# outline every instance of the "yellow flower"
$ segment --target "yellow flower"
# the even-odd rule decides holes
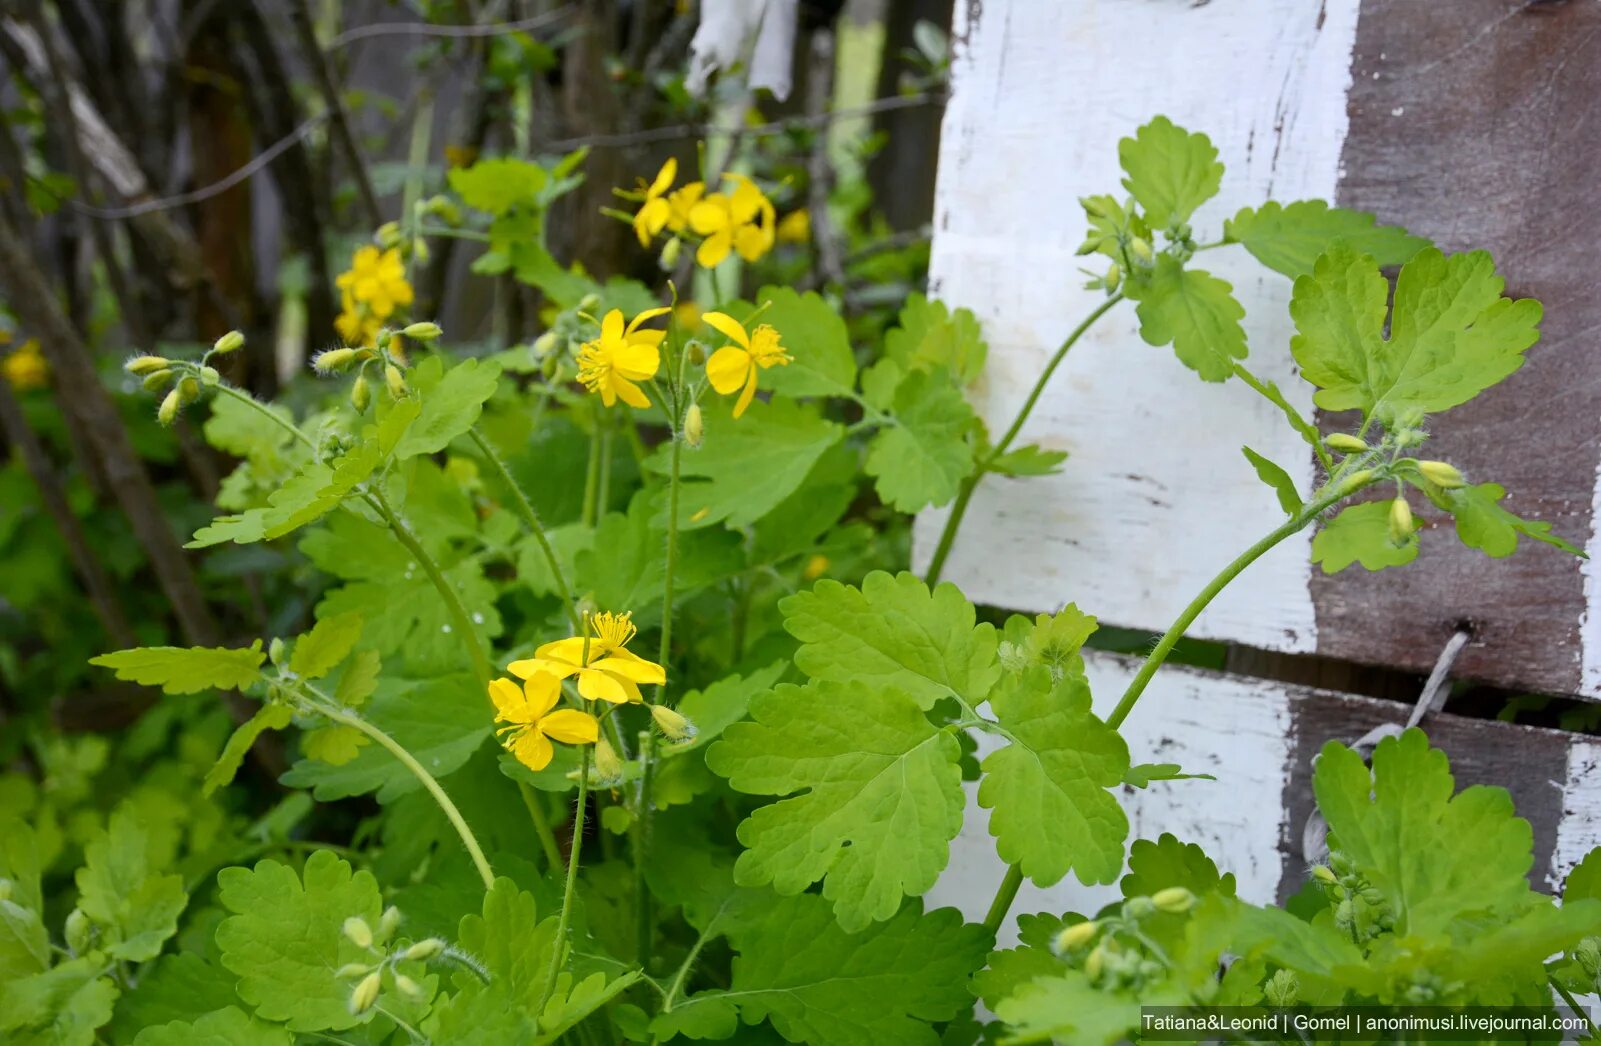
[[[405,267],[399,250],[395,248],[381,251],[375,246],[367,245],[356,250],[350,269],[335,280],[342,293],[346,310],[351,311],[351,302],[366,306],[380,323],[389,318],[399,307],[411,305],[413,298],[413,289],[405,276]]]
[[[804,243],[811,239],[811,223],[809,209],[801,208],[787,214],[778,224],[776,231],[778,242]]]
[[[780,335],[772,326],[763,324],[748,335],[743,325],[725,313],[711,312],[703,316],[704,322],[728,337],[734,344],[718,349],[706,363],[706,376],[718,394],[727,395],[743,388],[733,411],[733,418],[739,418],[749,405],[756,391],[758,371],[778,365],[787,365],[792,359],[780,342]]]
[[[579,381],[591,391],[600,394],[605,405],[610,407],[619,399],[633,407],[644,408],[650,405],[648,399],[635,383],[653,378],[660,364],[659,345],[665,335],[664,331],[638,329],[642,323],[669,312],[667,307],[642,311],[625,328],[621,311],[613,308],[602,320],[599,337],[582,345],[577,356]]]
[[[626,649],[626,645],[637,632],[629,614],[596,613],[589,616],[591,635],[571,637],[543,645],[536,650],[534,658],[512,662],[507,670],[520,678],[532,679],[544,673],[560,680],[577,675],[579,695],[589,700],[605,700],[616,704],[642,701],[639,684],[663,684],[666,675],[662,666],[639,657]]]
[[[652,183],[646,188],[643,201],[633,220],[633,226],[642,247],[648,247],[652,238],[668,225],[673,210],[664,195],[676,178],[677,170],[677,159],[670,156],[660,169]]]
[[[0,372],[16,391],[21,392],[45,386],[48,382],[49,368],[43,356],[37,339],[28,339],[0,361]]]
[[[558,678],[548,673],[536,673],[520,688],[510,679],[496,679],[488,685],[489,694],[498,710],[494,721],[508,723],[496,732],[503,736],[502,745],[530,770],[539,771],[549,764],[553,755],[551,740],[572,744],[594,743],[598,736],[598,722],[589,713],[572,709],[553,710],[562,692]]]
[[[704,183],[698,181],[690,183],[672,192],[667,198],[669,209],[667,228],[674,233],[682,233],[690,229],[690,215],[693,209],[703,198],[705,191]]]
[[[709,195],[691,208],[689,218],[691,230],[704,237],[697,251],[696,260],[701,267],[711,268],[721,263],[731,251],[736,251],[748,262],[755,262],[772,248],[775,236],[775,210],[773,204],[751,180],[740,174],[729,174],[736,186],[731,194],[717,193]]]
[[[348,290],[342,293],[343,310],[335,320],[336,330],[345,345],[360,348],[374,346],[378,332],[382,326],[382,321],[366,306],[356,301]]]

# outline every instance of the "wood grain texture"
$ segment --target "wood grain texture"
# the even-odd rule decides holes
[[[1236,874],[1240,896],[1255,903],[1273,902],[1298,888],[1306,875],[1300,852],[1302,827],[1311,808],[1311,760],[1329,739],[1352,743],[1379,723],[1405,723],[1409,705],[1170,665],[1157,674],[1124,728],[1134,762],[1178,762],[1186,771],[1212,774],[1218,779],[1159,782],[1144,790],[1125,788],[1121,798],[1132,825],[1130,838],[1155,838],[1164,831],[1203,846],[1223,870]],[[1423,720],[1431,742],[1450,756],[1458,790],[1476,783],[1508,787],[1519,813],[1534,826],[1533,885],[1550,891],[1601,837],[1601,745],[1562,732],[1440,714]],[[981,919],[1005,871],[987,829],[988,813],[975,802],[976,785],[968,785],[968,808],[947,869],[928,897],[928,905],[956,905],[971,920]],[[1119,895],[1115,886],[1085,887],[1071,877],[1044,890],[1026,881],[1011,912],[1091,912]],[[1086,661],[1097,713],[1107,714],[1138,667],[1137,659],[1090,651]],[[1015,923],[1009,922],[999,933],[1001,948],[1016,940]],[[981,739],[981,755],[995,747]]]
[[[1594,266],[1601,221],[1594,199],[1601,158],[1601,3],[1534,4],[1521,0],[1460,0],[1446,5],[1403,0],[1364,0],[1358,26],[1338,203],[1371,211],[1431,238],[1448,252],[1485,247],[1493,253],[1512,296],[1539,298],[1545,305],[1541,339],[1519,372],[1485,396],[1432,421],[1427,456],[1455,462],[1475,481],[1494,480],[1509,490],[1508,509],[1544,521],[1577,545],[1592,541],[1592,509],[1601,454],[1601,295],[1596,294]],[[1356,661],[1425,670],[1459,621],[1471,622],[1476,637],[1458,661],[1457,675],[1547,692],[1601,694],[1601,616],[1589,608],[1601,593],[1579,559],[1529,541],[1510,560],[1492,560],[1459,544],[1446,526],[1424,536],[1424,548],[1414,567],[1369,574],[1359,569],[1313,578],[1319,653]],[[1322,417],[1325,429],[1346,427],[1348,417]]]

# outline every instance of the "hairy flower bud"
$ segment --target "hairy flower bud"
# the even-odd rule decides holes
[[[174,379],[176,372],[170,369],[161,369],[150,373],[143,378],[142,387],[148,391],[159,391],[164,388]]]
[[[274,637],[269,645],[269,660],[273,665],[283,665],[286,648],[281,637]]]
[[[237,330],[231,330],[215,341],[211,352],[221,355],[233,352],[245,345],[245,337],[243,333]]]
[[[1194,904],[1196,899],[1193,893],[1184,887],[1174,886],[1159,891],[1151,896],[1151,901],[1157,910],[1171,914],[1180,914],[1189,910]]]
[[[686,413],[684,424],[684,433],[685,441],[691,449],[698,449],[702,444],[704,437],[704,421],[702,411],[698,404],[691,404]]]
[[[1368,445],[1362,440],[1353,435],[1342,433],[1335,433],[1325,437],[1324,442],[1329,449],[1342,454],[1360,454],[1370,449]]]
[[[1407,501],[1402,497],[1396,497],[1391,503],[1388,520],[1390,540],[1397,545],[1402,545],[1410,538],[1415,528],[1414,519]]]
[[[675,710],[662,705],[650,705],[650,713],[657,727],[665,737],[672,741],[678,742],[692,740],[698,732],[693,722]]]
[[[1088,217],[1093,218],[1104,218],[1111,217],[1111,212],[1102,198],[1093,196],[1086,196],[1079,199],[1080,204]]]
[[[1335,874],[1327,865],[1314,865],[1311,872],[1312,876],[1320,882],[1326,885],[1334,885],[1338,880]]]
[[[370,964],[356,963],[349,963],[342,966],[335,972],[335,976],[342,979],[362,976],[370,972],[372,968]]]
[[[1373,470],[1363,469],[1346,476],[1339,486],[1339,492],[1341,496],[1353,493],[1367,484],[1374,476]]]
[[[371,1008],[378,998],[381,985],[381,977],[379,972],[372,972],[360,981],[352,992],[349,1001],[349,1009],[352,1014],[358,1015]]]
[[[88,950],[92,941],[92,925],[88,916],[79,908],[75,907],[66,918],[64,926],[64,937],[69,949],[80,955]]]
[[[373,936],[371,928],[364,918],[353,916],[344,920],[342,929],[344,934],[352,943],[361,948],[370,948],[373,943]]]
[[[554,330],[548,330],[534,340],[532,347],[536,357],[543,358],[550,356],[557,348],[558,336]]]
[[[200,382],[207,387],[214,387],[220,383],[221,377],[219,372],[214,368],[209,366],[202,366],[199,370]]]
[[[1109,291],[1115,291],[1120,284],[1122,273],[1121,267],[1118,263],[1114,261],[1110,265],[1103,279],[1105,288]]]
[[[676,265],[681,252],[682,242],[677,236],[669,238],[663,246],[658,259],[659,267],[663,270],[672,270]]]
[[[350,393],[350,401],[355,410],[360,414],[365,412],[370,402],[371,392],[370,386],[364,374],[358,374],[352,385]]]
[[[376,936],[380,941],[387,941],[399,926],[402,918],[401,913],[397,907],[391,905],[384,910],[381,916]]]
[[[1427,460],[1418,462],[1418,470],[1427,480],[1444,489],[1452,489],[1459,488],[1465,485],[1464,475],[1455,467],[1445,462],[1433,460]]]
[[[162,426],[171,426],[175,421],[182,403],[178,389],[172,389],[164,398],[158,408],[157,419]]]
[[[585,313],[592,313],[598,308],[601,303],[601,299],[599,295],[592,292],[584,296],[580,301],[578,305],[578,311]]]
[[[1123,912],[1126,917],[1138,920],[1146,918],[1155,912],[1155,907],[1150,897],[1137,896],[1127,899],[1123,906]]]
[[[599,784],[608,785],[621,781],[623,774],[623,766],[616,752],[605,737],[597,739],[594,748],[594,768]]]
[[[179,381],[175,391],[179,398],[181,406],[186,406],[198,398],[200,391],[199,381],[192,377],[184,377]]]
[[[1092,920],[1077,923],[1066,927],[1058,933],[1053,943],[1056,953],[1063,954],[1074,951],[1088,944],[1095,937],[1099,930],[1099,924]]]
[[[399,367],[393,364],[385,364],[384,374],[387,386],[392,396],[399,398],[405,395],[407,391],[407,385],[403,374]]]
[[[127,361],[124,366],[126,371],[137,376],[147,375],[167,368],[171,365],[171,361],[163,357],[155,355],[140,355]]]
[[[445,942],[438,938],[427,938],[411,945],[403,954],[402,959],[409,961],[426,961],[442,954],[445,948]]]
[[[357,351],[348,347],[322,351],[314,357],[312,363],[314,369],[321,373],[332,373],[341,372],[350,366],[356,359]]]
[[[444,333],[439,324],[431,321],[419,321],[408,325],[400,332],[405,336],[420,341],[431,341],[440,337]]]
[[[1153,254],[1151,246],[1144,238],[1136,236],[1130,241],[1129,248],[1134,258],[1143,264],[1149,265],[1153,260]]]
[[[396,988],[404,994],[412,998],[419,998],[423,993],[422,987],[414,980],[408,976],[397,973],[394,979]]]
[[[1106,958],[1104,946],[1097,946],[1089,955],[1086,960],[1083,969],[1087,978],[1093,982],[1098,980],[1105,966]]]
[[[386,249],[390,249],[399,245],[403,240],[399,223],[394,220],[381,224],[375,232],[374,239],[378,245]]]

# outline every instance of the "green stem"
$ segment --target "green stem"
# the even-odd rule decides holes
[[[423,568],[444,602],[454,628],[461,636],[474,672],[485,687],[493,676],[491,664],[459,596],[437,564],[411,532],[390,507],[380,491],[375,488],[368,492],[369,503],[378,511],[397,538]]]
[[[492,446],[475,427],[468,431],[477,447],[510,493],[531,534],[538,544],[550,570],[559,594],[566,608],[571,625],[575,632],[581,628],[581,621],[565,574],[538,515],[537,511]]]
[[[1584,1016],[1590,1027],[1593,1038],[1601,1038],[1601,1029],[1590,1015],[1589,1011],[1581,1007],[1569,990],[1554,977],[1548,977],[1548,981],[1569,1006],[1574,1013]]]
[[[1044,367],[1024,403],[1003,436],[977,464],[973,472],[962,484],[942,532],[924,579],[930,586],[938,581],[950,552],[956,535],[977,485],[1000,457],[1005,454],[1022,430],[1055,371],[1075,344],[1097,320],[1125,298],[1119,291],[1111,295],[1080,322],[1069,334]]]
[[[608,418],[601,432],[600,455],[600,471],[597,485],[595,517],[597,521],[606,514],[610,501],[610,485],[612,468],[613,440],[612,419]]]
[[[541,799],[526,782],[518,782],[519,790],[524,804],[528,811],[542,850],[552,870],[561,866],[561,856],[549,820]]]
[[[586,477],[582,508],[582,521],[585,526],[594,526],[598,518],[596,502],[599,488],[601,447],[602,443],[602,419],[597,415],[591,435],[591,442],[586,472]]]
[[[390,752],[410,771],[429,792],[456,830],[474,863],[486,890],[492,887],[494,879],[490,866],[478,841],[457,807],[434,778],[411,753],[384,731],[358,716],[343,712],[330,702],[325,706],[317,709],[331,721],[345,725],[364,733]]]
[[[567,938],[573,905],[582,844],[588,798],[590,758],[591,754],[589,746],[582,746],[579,782],[563,901],[544,990],[532,1013],[542,1014],[554,991],[557,977],[567,951]]]
[[[248,394],[225,383],[220,383],[214,387],[220,393],[229,396],[253,409],[287,432],[310,449],[315,450],[315,443],[310,436],[292,422],[271,410],[267,406]]]
[[[1015,898],[1023,881],[1023,874],[1020,865],[1010,865],[984,920],[985,927],[993,934],[997,934]]]
[[[457,228],[424,224],[419,222],[416,227],[416,234],[423,236],[458,239],[484,243],[490,242],[490,236],[485,232],[473,229]]]
[[[1321,496],[1306,505],[1296,514],[1252,545],[1222,569],[1183,610],[1146,659],[1106,722],[1115,729],[1124,722],[1151,679],[1188,628],[1211,601],[1245,569],[1280,542],[1308,526],[1325,510],[1364,487],[1380,480],[1383,475],[1375,474],[1356,486],[1340,483],[1329,485]]]
[[[661,1007],[663,1012],[670,1011],[683,988],[692,969],[694,962],[705,945],[711,939],[709,933],[701,932],[677,971],[673,982],[665,996]]]

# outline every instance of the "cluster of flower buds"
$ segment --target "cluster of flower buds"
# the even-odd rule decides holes
[[[231,353],[244,346],[245,338],[241,332],[233,330],[218,338],[199,363],[146,354],[130,358],[124,365],[125,372],[142,379],[142,387],[153,392],[172,386],[158,407],[157,416],[159,423],[166,427],[173,424],[181,410],[198,398],[202,387],[214,387],[221,381],[221,376],[208,362],[212,357]]]
[[[1344,855],[1337,851],[1330,854],[1329,864],[1314,866],[1312,876],[1322,887],[1327,897],[1335,902],[1334,919],[1336,927],[1359,942],[1367,941],[1394,927],[1394,911],[1383,893],[1367,881]]]
[[[1135,896],[1124,901],[1120,915],[1074,923],[1061,930],[1053,941],[1053,949],[1057,954],[1070,959],[1082,954],[1082,968],[1087,978],[1097,986],[1138,987],[1165,976],[1165,967],[1158,957],[1143,951],[1143,939],[1136,933],[1129,934],[1137,943],[1131,947],[1118,937],[1121,931],[1135,931],[1139,923],[1159,914],[1181,915],[1191,910],[1196,902],[1195,894],[1183,887],[1175,886],[1160,890],[1149,896]]]
[[[336,971],[335,976],[341,979],[356,979],[348,1001],[350,1013],[360,1015],[376,1004],[386,973],[395,990],[410,998],[421,998],[426,991],[416,980],[400,971],[397,964],[411,962],[425,962],[443,955],[447,950],[445,942],[437,938],[430,938],[392,947],[386,946],[400,924],[400,912],[392,906],[384,911],[375,929],[361,916],[351,916],[344,921],[342,931],[347,940],[370,955],[370,960],[347,963]]]

